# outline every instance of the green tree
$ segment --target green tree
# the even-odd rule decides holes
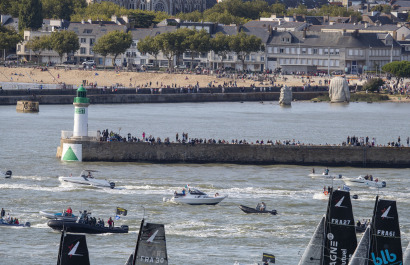
[[[245,70],[245,62],[246,56],[248,56],[253,52],[257,52],[263,49],[262,43],[261,39],[253,35],[248,35],[242,31],[236,35],[232,36],[229,43],[230,50],[234,51],[242,62],[242,69]]]
[[[93,51],[100,54],[104,57],[104,68],[105,66],[105,57],[110,53],[114,58],[115,63],[116,58],[119,54],[124,53],[131,46],[132,42],[132,37],[130,33],[126,33],[116,30],[110,32],[99,38],[93,48]]]
[[[138,51],[139,51],[142,53],[146,53],[150,54],[155,57],[155,62],[157,62],[157,57],[160,51],[160,47],[158,43],[157,39],[151,36],[146,36],[145,38],[139,41],[138,40],[137,47]]]
[[[188,13],[184,13],[182,12],[177,14],[176,17],[177,17],[183,20],[188,21],[199,22],[204,19],[203,14],[203,13],[196,10],[195,11]]]
[[[194,55],[196,54],[200,55],[202,53],[209,52],[211,48],[210,43],[210,36],[208,32],[206,30],[202,29],[201,31],[197,31],[192,35],[188,36],[187,40],[188,42],[188,47],[191,53],[191,70],[193,67]]]
[[[377,11],[381,13],[390,14],[391,10],[392,10],[392,6],[388,4],[379,4],[381,5],[377,5],[373,7],[372,7],[371,11]]]
[[[276,2],[276,3],[271,5],[270,7],[270,11],[275,14],[278,15],[285,15],[286,13],[286,6],[284,4]]]
[[[18,17],[19,15],[20,4],[19,1],[21,0],[0,0],[0,14],[7,14],[12,16],[13,17]]]
[[[91,19],[95,21],[100,20],[106,21],[110,21],[112,15],[120,16],[129,14],[129,10],[121,7],[111,2],[102,2],[100,3],[95,3],[88,6],[84,8],[78,8],[80,7],[75,8],[75,13],[71,17],[71,21],[75,21],[78,22],[84,19],[84,20]]]
[[[371,78],[373,79],[369,79],[363,86],[363,90],[368,90],[372,92],[374,92],[378,91],[380,87],[384,84],[384,81],[380,78]]]
[[[396,61],[387,64],[382,67],[382,70],[388,73],[389,73],[397,78],[396,86],[397,86],[401,79],[410,77],[410,61]]]
[[[16,48],[16,45],[22,41],[23,37],[17,32],[12,28],[6,27],[0,25],[0,49],[5,51],[9,51]]]
[[[43,35],[41,36],[37,36],[29,40],[26,45],[27,48],[32,50],[35,54],[36,55],[38,60],[38,64],[39,64],[40,56],[43,50],[50,49],[52,48],[51,41],[51,36],[47,35]]]
[[[221,58],[221,62],[223,66],[223,61],[226,57],[227,53],[231,52],[230,51],[230,47],[229,44],[230,40],[230,36],[222,33],[220,32],[219,31],[211,41],[210,40],[211,50],[212,50]]]
[[[42,27],[43,20],[42,13],[42,4],[40,0],[21,0],[20,8],[19,13],[19,23],[18,27],[20,31],[23,30],[27,29],[36,30]]]
[[[78,36],[74,31],[56,31],[51,34],[50,40],[52,49],[57,52],[60,58],[61,62],[64,54],[65,53],[69,54],[77,51],[80,47]]]
[[[43,16],[44,18],[48,18],[61,19],[70,20],[71,15],[74,14],[75,9],[77,8],[86,7],[86,1],[84,0],[42,0],[43,10]]]

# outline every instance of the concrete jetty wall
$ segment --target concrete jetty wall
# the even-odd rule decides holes
[[[410,167],[410,148],[371,147],[335,146],[295,146],[273,145],[252,145],[248,144],[244,145],[226,144],[196,144],[196,145],[176,143],[164,144],[153,144],[142,142],[110,142],[86,141],[67,139],[61,139],[61,145],[57,150],[57,157],[61,158],[64,144],[78,144],[82,145],[82,161],[140,162],[163,163],[223,163],[269,165],[280,164],[309,165],[334,166],[373,167],[385,167],[389,168],[400,167]]]
[[[120,93],[116,94],[87,94],[91,104],[119,104],[142,103],[171,103],[194,102],[230,102],[253,101],[278,101],[279,99],[280,92],[251,92],[249,93],[194,93],[172,94],[124,94]],[[15,105],[20,100],[29,100],[38,101],[40,105],[45,104],[72,104],[73,100],[74,94],[61,92],[61,94],[56,94],[52,95],[48,94],[27,94],[27,93],[8,96],[0,95],[0,105]],[[293,94],[294,100],[309,100],[316,97],[327,94],[327,92],[297,92]]]

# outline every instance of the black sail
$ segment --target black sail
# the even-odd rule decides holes
[[[330,194],[327,213],[326,216],[324,249],[323,265],[347,265],[357,246],[357,239],[355,229],[355,225],[350,197],[350,193],[348,191],[336,190]]]
[[[379,199],[381,200],[376,201],[371,232],[371,236],[369,254],[369,265],[401,265],[403,261],[403,255],[402,251],[400,231],[398,215],[396,204],[396,201]]]
[[[60,242],[60,247],[59,249],[57,265],[90,265],[88,249],[86,241],[86,235],[68,234],[63,231]]]
[[[138,239],[136,252],[135,255],[135,265],[160,264],[167,265],[168,263],[167,253],[166,246],[165,229],[163,224],[144,223],[141,227],[140,232]]]

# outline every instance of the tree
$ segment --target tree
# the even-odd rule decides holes
[[[174,48],[174,33],[172,32],[166,32],[155,36],[155,40],[158,45],[159,48],[163,54],[168,60],[168,68],[172,70],[172,66],[171,61],[174,56],[176,52]]]
[[[245,70],[245,64],[244,62],[246,58],[246,56],[249,56],[251,52],[255,52],[259,51],[263,48],[262,45],[262,40],[259,38],[253,35],[248,35],[244,32],[242,31],[239,33],[231,37],[229,43],[230,50],[234,51],[242,62],[242,69]]]
[[[382,70],[389,73],[397,78],[396,86],[397,86],[401,79],[410,77],[410,61],[396,61],[387,64],[382,67]]]
[[[78,50],[80,47],[78,36],[74,31],[56,31],[51,34],[51,46],[58,54],[60,58],[61,62],[63,57],[64,53],[72,53]]]
[[[105,58],[107,54],[110,54],[114,56],[114,63],[116,58],[119,54],[124,53],[131,46],[132,42],[132,37],[130,33],[121,32],[121,31],[116,30],[110,32],[99,38],[93,48],[94,52],[101,54]],[[105,66],[105,59],[104,60],[104,68]]]
[[[387,4],[379,4],[381,5],[377,5],[372,8],[371,11],[377,11],[381,13],[390,14],[392,7],[391,5]]]
[[[211,48],[210,43],[210,36],[208,32],[206,30],[202,29],[201,31],[195,31],[195,33],[187,38],[188,43],[188,47],[191,52],[191,69],[193,68],[193,64],[194,58],[195,53],[199,55],[202,53],[209,52]]]
[[[3,50],[8,51],[12,49],[15,49],[16,45],[23,40],[23,37],[17,32],[12,28],[6,27],[0,25],[0,49]]]
[[[74,14],[75,9],[77,8],[86,7],[86,1],[84,0],[42,0],[43,8],[43,17],[46,18],[50,18],[61,19],[70,20],[71,15]]]
[[[51,49],[52,48],[51,41],[51,36],[47,35],[43,35],[41,36],[37,36],[29,40],[26,45],[27,48],[32,50],[34,52],[38,59],[38,65],[40,62],[40,56],[41,52],[47,49]]]
[[[212,50],[221,58],[221,62],[223,66],[223,61],[226,57],[227,53],[231,51],[230,48],[229,44],[230,40],[230,36],[228,35],[226,35],[220,32],[219,31],[211,41],[210,40],[211,50]]]
[[[153,37],[149,36],[146,36],[145,38],[137,42],[137,49],[142,53],[146,53],[150,54],[155,57],[155,62],[157,62],[157,57],[160,51],[160,47],[157,40]]]
[[[43,20],[42,13],[42,4],[40,0],[21,0],[20,8],[19,13],[19,23],[18,27],[20,31],[27,29],[36,30],[42,27]]]
[[[380,87],[384,84],[384,81],[380,78],[373,78],[369,80],[363,85],[363,90],[368,90],[372,92],[374,92],[378,91]]]

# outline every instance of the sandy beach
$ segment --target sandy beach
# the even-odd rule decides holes
[[[118,84],[121,86],[130,87],[143,86],[151,81],[152,87],[157,87],[175,84],[182,87],[190,85],[197,85],[197,81],[200,87],[208,86],[211,81],[216,86],[225,82],[236,81],[238,86],[244,86],[248,87],[252,84],[258,86],[270,86],[270,82],[262,82],[251,79],[236,79],[223,77],[219,78],[214,75],[200,75],[185,73],[177,74],[173,74],[149,72],[121,72],[98,70],[70,70],[49,68],[47,72],[40,69],[28,68],[10,68],[4,67],[0,69],[0,82],[10,82],[33,83],[53,84],[64,83],[70,85],[78,86],[85,80],[89,83],[97,84],[99,86],[114,86]],[[301,86],[308,81],[300,76],[295,76],[287,75],[286,81],[280,78],[276,80],[275,84],[278,85],[286,84],[288,86]],[[324,78],[314,77],[311,80],[311,85],[318,85],[320,79],[324,80]],[[356,79],[352,80],[353,84],[357,83],[362,84]]]

